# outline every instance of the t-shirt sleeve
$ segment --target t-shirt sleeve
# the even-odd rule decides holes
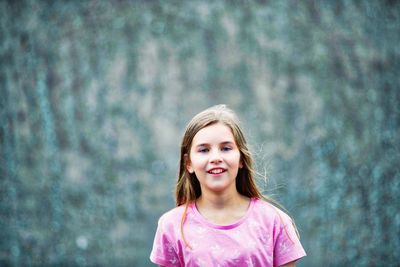
[[[154,263],[161,266],[170,267],[176,267],[180,266],[179,258],[174,247],[174,243],[171,240],[171,234],[165,228],[162,219],[159,219],[158,225],[154,240],[153,247],[150,256],[150,260]]]
[[[305,251],[301,244],[291,220],[289,216],[282,212],[280,212],[280,222],[275,241],[274,256],[274,266],[280,266],[297,260],[307,255],[306,254]]]

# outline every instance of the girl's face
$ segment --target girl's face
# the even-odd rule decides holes
[[[188,162],[186,168],[191,173],[195,173],[201,187],[202,194],[232,192],[236,191],[236,185],[235,181],[238,173],[238,169],[242,167],[240,156],[240,152],[237,146],[232,133],[229,127],[222,123],[217,123],[206,127],[197,132],[193,139]]]

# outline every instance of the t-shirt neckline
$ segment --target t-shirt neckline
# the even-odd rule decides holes
[[[256,198],[251,198],[250,201],[248,208],[244,216],[242,217],[237,221],[231,224],[225,225],[221,225],[215,224],[209,221],[202,215],[201,215],[196,206],[194,202],[191,203],[191,208],[194,213],[195,217],[202,223],[210,227],[215,229],[226,230],[232,229],[237,227],[243,223],[249,216],[251,212],[256,201]]]

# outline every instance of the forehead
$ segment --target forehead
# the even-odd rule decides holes
[[[193,145],[202,144],[226,142],[231,142],[236,143],[231,129],[226,125],[223,123],[218,123],[207,126],[203,128],[197,132],[193,139]]]

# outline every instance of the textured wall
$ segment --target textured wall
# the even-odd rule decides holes
[[[151,266],[148,258],[158,217],[173,206],[172,192],[176,174],[180,139],[186,122],[197,112],[213,104],[226,103],[237,112],[244,125],[256,159],[262,189],[280,201],[295,218],[308,256],[297,266],[396,266],[400,260],[400,187],[399,154],[400,94],[399,84],[400,54],[400,7],[397,1],[84,1],[32,1],[0,1],[0,266]]]

